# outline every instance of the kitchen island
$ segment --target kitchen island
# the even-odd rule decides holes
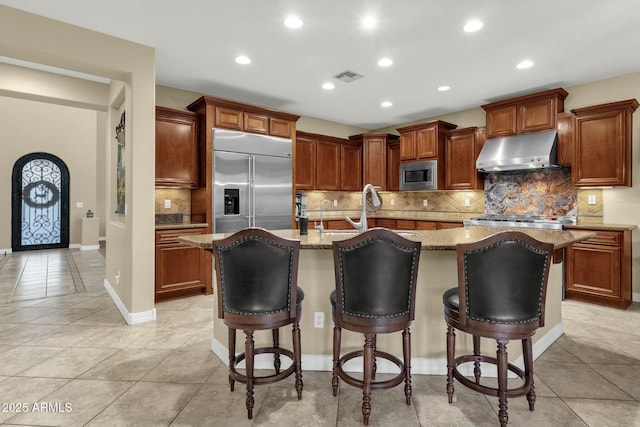
[[[539,355],[564,333],[562,318],[562,264],[564,249],[577,242],[594,237],[596,233],[576,230],[568,231],[541,230],[487,227],[471,227],[436,230],[417,230],[397,231],[410,240],[420,241],[422,245],[418,274],[415,321],[411,325],[412,341],[412,372],[419,374],[431,374],[444,375],[446,371],[445,324],[443,316],[442,294],[448,289],[457,286],[456,244],[476,241],[499,231],[508,230],[521,231],[539,240],[554,244],[554,261],[550,270],[546,304],[545,326],[539,329],[534,338],[534,358]],[[277,230],[272,232],[284,238],[299,239],[301,243],[298,284],[305,292],[301,320],[303,364],[303,370],[330,370],[332,366],[332,327],[329,295],[335,288],[332,242],[355,236],[355,231],[325,231],[322,235],[316,230],[310,230],[308,235],[300,236],[298,230]],[[214,317],[212,349],[224,363],[228,361],[227,338],[227,328],[217,316],[217,305],[213,304]],[[224,238],[226,234],[180,236],[178,241],[211,251],[212,241]],[[395,334],[380,334],[377,341],[378,348],[396,354],[401,354],[401,339]],[[362,347],[362,335],[343,331],[342,346],[345,352]],[[470,351],[472,343],[471,337],[459,332],[456,337],[456,348],[459,353]],[[520,365],[522,350],[519,342],[509,345],[510,360],[515,360]],[[269,342],[270,333],[256,334],[256,344],[263,345]],[[486,353],[495,352],[495,342],[483,341],[482,346]],[[322,313],[324,317],[323,327],[314,327],[315,313]],[[281,334],[283,343],[290,345],[290,333],[283,330]],[[395,372],[393,366],[380,365],[379,372]],[[256,367],[269,367],[271,362],[256,360]],[[238,351],[242,351],[243,340],[238,339]],[[359,369],[354,360],[351,369]]]

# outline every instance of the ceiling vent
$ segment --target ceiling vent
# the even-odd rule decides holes
[[[361,78],[365,76],[362,75],[349,70],[339,73],[333,77],[337,79],[344,82],[349,83]]]

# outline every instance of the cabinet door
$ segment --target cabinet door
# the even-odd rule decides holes
[[[243,122],[243,115],[242,111],[225,107],[216,106],[215,109],[214,127],[218,127],[242,131],[244,129]]]
[[[329,230],[350,230],[348,229],[354,230],[353,226],[348,222],[345,220],[326,220],[325,224],[325,228]]]
[[[381,227],[391,229],[395,229],[396,227],[396,221],[395,219],[381,218],[376,218],[375,221],[376,227]]]
[[[416,133],[417,157],[419,159],[430,158],[438,156],[438,130],[435,126],[430,128],[417,130]]]
[[[340,149],[341,143],[319,139],[316,142],[316,167],[317,171],[316,178],[316,188],[319,190],[340,190]]]
[[[416,151],[416,131],[408,131],[410,132],[400,133],[400,160],[415,160],[417,152]]]
[[[570,113],[560,113],[557,118],[557,133],[558,137],[557,156],[557,164],[568,167],[572,165],[574,150],[574,116]]]
[[[271,135],[276,136],[288,138],[292,136],[294,129],[294,122],[275,118],[270,118],[269,127],[269,131]]]
[[[397,219],[396,222],[396,229],[399,230],[414,230],[416,227],[416,221],[410,220]]]
[[[476,169],[476,162],[481,150],[483,146],[486,141],[486,127],[483,126],[476,129],[474,137],[474,148],[473,163],[473,167],[476,171],[476,179],[475,190],[484,190],[485,173],[481,172]]]
[[[316,188],[316,139],[298,136],[296,138],[295,167],[295,188],[299,190],[312,190]]]
[[[364,162],[364,184],[371,184],[377,187],[381,190],[387,190],[387,157],[386,138],[382,137],[366,137],[363,142]]]
[[[170,294],[179,291],[183,292],[190,289],[201,289],[205,286],[201,279],[201,249],[199,248],[178,243],[156,245],[156,276],[155,280],[156,292],[156,300],[162,299]]]
[[[248,132],[263,134],[268,134],[269,119],[266,115],[262,115],[254,113],[245,112],[243,116],[244,124],[244,130]]]
[[[605,105],[601,108],[595,107],[572,110],[576,115],[572,180],[574,186],[631,186],[631,130],[631,114],[638,106],[638,101],[630,100],[634,102],[611,103],[609,108]]]
[[[362,172],[362,147],[358,144],[353,144],[345,143],[340,145],[340,189],[346,191],[356,191],[361,190],[362,186],[361,182]]]
[[[558,100],[555,98],[545,98],[542,99],[523,102],[520,107],[520,117],[518,131],[523,133],[554,129],[556,126],[557,106]]]
[[[386,189],[389,191],[399,191],[399,181],[400,153],[400,146],[399,142],[394,144],[387,144],[387,184]]]
[[[476,184],[475,152],[474,147],[475,138],[474,137],[476,128],[472,128],[465,130],[455,131],[447,136],[445,147],[445,165],[446,169],[445,173],[446,189],[451,190],[474,189]]]
[[[513,135],[517,133],[517,113],[518,109],[516,105],[507,105],[507,106],[495,108],[486,111],[486,119],[487,137],[490,138],[501,136]]]
[[[621,299],[620,276],[620,248],[616,246],[578,243],[571,246],[568,250],[566,265],[565,291],[566,297],[600,303],[610,300],[614,302]]]
[[[198,187],[198,121],[197,116],[187,113],[158,108],[156,112],[155,132],[156,136],[155,159],[155,187],[173,187],[194,188]]]

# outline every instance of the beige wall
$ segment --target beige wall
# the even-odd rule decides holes
[[[97,186],[96,173],[96,132],[98,119],[96,111],[41,102],[0,96],[0,115],[4,124],[0,128],[0,139],[3,143],[0,159],[0,218],[0,249],[11,249],[11,189],[12,169],[16,161],[24,155],[35,152],[45,152],[57,156],[68,166],[70,177],[70,221],[70,245],[77,245],[81,243],[81,218],[85,216],[88,209],[98,213],[96,191]],[[76,202],[83,202],[83,208],[76,208]]]
[[[141,318],[152,312],[154,303],[154,162],[147,161],[155,155],[155,50],[151,48],[3,6],[0,6],[0,55],[17,59],[105,77],[112,79],[112,83],[103,87],[99,94],[85,92],[86,82],[53,75],[32,76],[32,72],[23,68],[14,79],[7,79],[5,74],[0,77],[0,95],[43,102],[91,109],[95,122],[92,135],[93,157],[85,160],[104,173],[104,187],[97,192],[108,196],[103,197],[105,217],[105,231],[109,246],[106,263],[106,277],[126,311],[134,317],[136,313],[142,313]],[[115,160],[109,147],[115,136],[113,126],[119,119],[118,110],[123,108],[127,110],[126,197],[128,210],[126,215],[115,215],[114,198],[107,195],[114,194]],[[97,168],[98,156],[104,156],[103,168]],[[120,271],[121,285],[115,286],[115,276]],[[96,124],[103,119],[107,126]],[[96,116],[95,111],[103,111],[102,115]]]

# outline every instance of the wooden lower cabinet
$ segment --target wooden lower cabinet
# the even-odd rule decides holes
[[[464,227],[463,223],[461,222],[437,222],[437,229],[445,229],[456,228],[460,228]]]
[[[211,294],[211,284],[206,275],[206,252],[199,248],[177,242],[178,236],[204,233],[207,229],[169,229],[156,231],[155,252],[155,302],[173,298],[189,296],[199,294]]]
[[[597,237],[575,244],[568,248],[565,264],[565,298],[572,299],[623,309],[628,308],[632,301],[631,268],[631,231],[609,231],[581,229],[596,232]]]
[[[340,219],[341,220],[325,220],[324,223],[324,228],[327,230],[346,230],[351,229],[355,230],[355,229],[348,221]]]

